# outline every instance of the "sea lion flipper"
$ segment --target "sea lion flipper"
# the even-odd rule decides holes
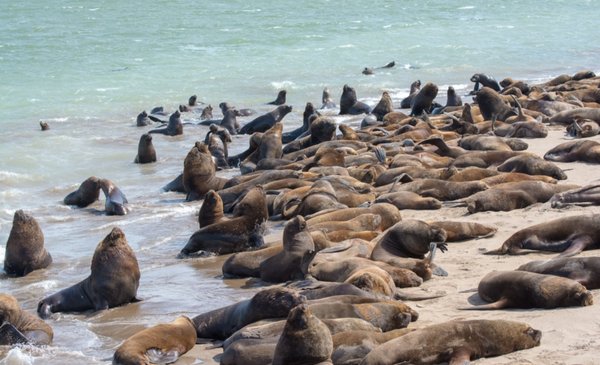
[[[15,326],[8,322],[4,322],[0,327],[0,345],[11,345],[28,343],[29,342],[27,338],[23,333],[18,330]]]
[[[570,243],[569,247],[556,257],[568,257],[573,256],[583,251],[587,247],[593,244],[591,237],[587,236],[581,236],[567,242]]]
[[[468,307],[458,308],[461,310],[493,310],[506,308],[511,306],[508,305],[509,302],[507,298],[502,298],[494,302],[486,304]]]
[[[452,353],[450,357],[449,365],[466,365],[470,364],[470,362],[471,352],[465,347],[461,347],[453,349]]]
[[[167,364],[174,363],[180,357],[180,352],[176,350],[172,350],[165,352],[159,349],[155,348],[151,348],[146,351],[146,354],[151,363],[156,364]]]

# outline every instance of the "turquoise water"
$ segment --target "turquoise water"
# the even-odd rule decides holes
[[[206,127],[186,126],[183,137],[156,136],[157,164],[139,166],[133,163],[140,135],[151,127],[135,128],[135,115],[160,104],[170,111],[196,93],[201,101],[215,106],[223,101],[265,112],[272,109],[263,104],[274,99],[279,89],[288,89],[288,103],[295,107],[284,123],[289,130],[299,123],[306,101],[319,105],[322,89],[328,86],[337,102],[344,83],[355,87],[360,99],[375,105],[383,90],[390,90],[395,101],[406,95],[412,80],[437,82],[441,90],[452,84],[464,94],[473,86],[468,80],[473,73],[486,72],[500,80],[505,77],[539,80],[588,68],[599,72],[600,30],[597,25],[599,1],[369,1],[238,1],[216,2],[179,1],[148,1],[136,3],[109,1],[0,1],[0,240],[0,260],[16,209],[24,209],[36,218],[44,231],[46,246],[54,258],[54,264],[25,278],[0,280],[0,291],[13,293],[27,310],[34,311],[38,300],[86,277],[94,248],[115,224],[123,229],[139,260],[142,273],[139,295],[144,302],[96,314],[62,314],[49,321],[56,331],[53,347],[29,351],[35,364],[79,364],[106,363],[121,340],[144,326],[172,320],[178,314],[196,315],[251,295],[236,282],[221,280],[221,259],[181,261],[174,257],[197,227],[196,215],[200,202],[185,202],[182,195],[159,190],[182,170],[183,158],[195,141],[205,137]],[[121,218],[103,215],[103,200],[86,209],[73,209],[62,204],[63,197],[92,174],[113,180],[131,201],[132,213]],[[397,67],[362,76],[362,68],[380,66],[394,60]],[[232,147],[235,153],[248,145],[246,136],[235,136]],[[51,130],[40,133],[38,120],[48,120]],[[282,226],[273,226],[274,236]],[[193,114],[183,118],[193,122]]]

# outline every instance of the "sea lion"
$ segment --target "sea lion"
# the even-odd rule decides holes
[[[35,270],[46,268],[52,261],[52,257],[44,247],[44,236],[40,227],[35,218],[27,214],[21,210],[17,210],[14,214],[12,227],[5,247],[4,270],[8,275],[15,276],[24,276]]]
[[[128,201],[126,197],[122,191],[111,181],[107,179],[99,179],[99,184],[105,196],[105,211],[107,215],[126,215],[130,210],[127,205]]]
[[[303,125],[293,130],[288,132],[282,133],[282,143],[286,144],[298,138],[309,131],[311,122],[311,116],[315,115],[316,111],[312,103],[307,102],[303,113]]]
[[[266,161],[280,159],[282,156],[282,136],[283,124],[280,122],[276,122],[273,126],[263,133],[257,147],[240,165],[240,169],[243,175],[255,170],[258,168],[257,164]]]
[[[477,238],[484,238],[493,236],[497,232],[498,228],[491,226],[475,222],[444,221],[434,221],[427,224],[443,229],[446,233],[446,242],[451,242],[467,240]]]
[[[228,218],[224,216],[222,199],[220,197],[214,190],[209,190],[206,194],[199,212],[198,218],[199,228],[205,227],[214,223],[227,220]]]
[[[593,205],[600,205],[600,184],[591,184],[580,188],[554,194],[550,200],[552,208],[560,208],[568,204]]]
[[[418,180],[397,186],[394,191],[410,191],[418,194],[424,197],[431,197],[443,201],[454,200],[468,197],[476,193],[484,191],[488,189],[488,185],[480,181],[455,182],[435,179],[418,179]]]
[[[195,345],[197,337],[195,327],[192,321],[187,316],[180,316],[170,323],[157,325],[140,331],[128,338],[118,347],[113,356],[113,365],[135,365],[157,363],[163,364],[175,362],[182,355],[192,349]]]
[[[371,112],[371,108],[366,104],[362,102],[358,101],[355,89],[351,87],[346,84],[343,88],[342,94],[340,100],[340,110],[339,115],[345,115],[349,114],[351,115],[368,114]]]
[[[384,241],[385,235],[378,239],[370,255],[370,259],[384,262],[396,267],[411,270],[424,280],[430,280],[433,274],[441,276],[447,276],[447,272],[441,268],[434,265],[433,261],[437,247],[437,243],[430,243],[429,255],[424,259],[418,259],[407,257],[407,254],[399,250],[394,247],[394,242],[388,242]],[[413,237],[404,237],[414,241],[417,236],[413,235]],[[427,237],[421,239],[426,241]],[[418,244],[413,246],[418,247]]]
[[[47,318],[53,313],[60,312],[78,312],[90,310],[102,310],[137,301],[136,295],[139,284],[140,274],[138,263],[135,254],[128,244],[123,231],[116,226],[97,246],[91,261],[91,273],[85,280],[45,298],[38,303],[37,312],[40,317]]]
[[[470,320],[466,321],[453,321],[427,326],[391,340],[372,350],[362,361],[359,365],[390,365],[404,363],[430,365],[442,363],[459,364],[466,364],[471,360],[486,357],[498,356],[520,350],[532,348],[540,345],[541,332],[524,323],[501,320]]]
[[[598,122],[588,119],[580,119],[574,121],[566,127],[566,135],[576,138],[586,138],[594,136],[600,134],[600,126]]]
[[[423,112],[430,113],[433,102],[437,96],[438,90],[438,86],[430,82],[429,82],[423,86],[416,95],[412,98],[410,108],[411,106],[411,111],[410,116],[420,116]]]
[[[88,178],[80,184],[79,188],[75,191],[70,193],[64,198],[63,202],[67,205],[75,205],[79,207],[86,207],[91,204],[95,202],[99,198],[100,186],[100,178],[93,176]]]
[[[414,96],[419,92],[421,85],[421,80],[417,80],[410,84],[410,91],[408,96],[401,100],[400,107],[403,109],[407,109],[411,107],[411,103]]]
[[[535,155],[520,155],[509,158],[497,167],[497,171],[504,172],[519,172],[531,175],[543,175],[552,177],[558,180],[563,180],[567,179],[567,176],[560,167],[550,161],[546,161]]]
[[[381,344],[416,330],[413,328],[402,328],[385,332],[381,332],[358,330],[354,330],[346,331],[335,334],[332,333],[332,337],[334,348],[331,358],[333,363],[342,365],[357,364],[371,351]]]
[[[480,73],[475,73],[470,79],[471,82],[475,82],[474,88],[471,93],[472,95],[480,90],[480,83],[482,87],[487,87],[499,93],[501,90],[500,84],[492,77],[488,75]]]
[[[574,120],[583,119],[589,119],[600,123],[600,108],[578,108],[567,110],[560,111],[554,114],[549,118],[548,122],[550,125],[557,124],[567,125],[572,123]]]
[[[324,117],[317,117],[310,123],[309,132],[310,130],[310,135],[298,139],[289,143],[283,148],[284,158],[291,160],[295,160],[302,157],[309,157],[311,150],[313,155],[320,146],[318,146],[320,143],[330,141],[335,138],[336,123],[332,118]]]
[[[327,109],[336,108],[337,106],[331,97],[330,93],[328,88],[324,88],[322,95],[322,105],[319,109]]]
[[[209,132],[206,134],[204,142],[208,147],[209,150],[215,161],[216,167],[220,169],[226,169],[230,168],[228,161],[228,144],[232,142],[231,135],[227,129],[220,127],[215,124],[211,124],[209,128]]]
[[[308,272],[308,266],[316,253],[314,242],[308,230],[306,222],[302,216],[296,216],[287,223],[283,232],[283,251],[261,262],[259,269],[261,280],[269,282],[284,282],[292,280],[300,280],[304,279]]]
[[[326,325],[318,318],[312,314],[309,306],[305,304],[301,304],[290,311],[287,321],[276,347],[272,364],[277,365],[308,364],[317,364],[329,361],[333,350],[333,344],[330,331]]]
[[[600,241],[600,231],[598,227],[600,223],[600,215],[595,214],[593,215],[582,215],[558,218],[547,222],[531,226],[517,231],[506,240],[499,249],[486,252],[485,254],[509,254],[514,255],[527,253],[530,250],[535,250],[555,252],[562,252],[559,256],[564,257],[575,255],[584,250],[597,248]]]
[[[221,178],[216,176],[216,166],[211,154],[206,143],[197,142],[188,153],[184,161],[183,180],[183,186],[186,192],[186,200],[189,201],[200,199],[211,189],[217,191],[223,188],[227,179]]]
[[[592,163],[600,163],[600,143],[590,140],[578,140],[576,141],[571,141],[560,144],[544,154],[544,159],[546,160],[558,162],[571,162],[578,161]]]
[[[440,209],[442,207],[442,203],[437,199],[429,197],[423,197],[416,193],[408,191],[396,191],[398,192],[387,193],[379,195],[375,201],[377,203],[389,203],[395,206],[399,209],[430,210]]]
[[[235,207],[232,218],[226,221],[221,221],[204,227],[192,234],[185,246],[181,251],[179,255],[180,258],[188,256],[193,253],[200,251],[214,253],[219,255],[236,252],[243,251],[247,249],[260,247],[264,244],[262,236],[264,229],[264,223],[268,218],[268,211],[265,193],[261,186],[257,186],[248,191]]]
[[[237,110],[233,108],[228,108],[223,113],[223,118],[220,123],[220,126],[227,129],[231,135],[237,135],[240,128],[240,125],[236,118],[238,114],[239,114]]]
[[[430,244],[435,243],[438,248],[444,253],[447,249],[445,242],[447,237],[445,230],[418,220],[409,219],[400,221],[390,228],[385,233],[377,243],[373,250],[372,257],[376,255],[378,251],[383,250],[396,256],[417,258],[422,259],[430,250]]]
[[[338,231],[349,231],[353,232],[372,231],[378,230],[381,225],[382,221],[381,217],[378,214],[366,213],[355,217],[347,221],[332,221],[313,224],[308,225],[311,231],[320,231],[327,234]]]
[[[266,104],[273,105],[278,105],[276,106],[282,105],[286,103],[286,97],[287,91],[285,90],[280,90],[275,100],[271,102],[270,102]]]
[[[213,108],[211,104],[209,104],[209,105],[203,108],[200,116],[200,120],[211,120],[213,117]]]
[[[256,118],[245,125],[239,130],[239,134],[251,134],[255,132],[264,132],[273,126],[276,122],[281,122],[286,115],[292,111],[292,106],[286,105],[280,105],[275,109],[268,113],[262,115]]]
[[[145,110],[143,111],[137,115],[136,120],[136,125],[139,127],[141,127],[149,125],[153,123],[153,121],[148,118],[148,114]]]
[[[0,322],[2,325],[0,328],[0,345],[13,345],[21,343],[30,343],[36,345],[48,345],[52,342],[53,336],[53,330],[49,325],[39,318],[21,309],[17,300],[13,296],[4,293],[0,293]],[[11,328],[4,328],[6,326]]]
[[[564,277],[577,281],[589,290],[600,289],[600,257],[564,257],[562,258],[556,258],[549,260],[543,260],[533,261],[520,266],[515,270],[532,272],[540,274],[552,275]]]
[[[382,121],[384,116],[389,113],[394,111],[393,107],[393,103],[391,97],[387,91],[383,91],[381,98],[377,105],[373,109],[371,113],[375,115],[378,121]]]
[[[177,110],[170,115],[167,127],[158,129],[155,129],[148,132],[149,133],[166,134],[164,135],[174,136],[183,134],[183,126],[181,118],[181,114],[179,110]]]
[[[488,87],[484,87],[478,91],[475,98],[483,117],[487,120],[491,120],[495,117],[499,121],[503,121],[510,116],[518,114],[506,103],[505,103],[501,96],[494,90]]]
[[[138,145],[138,152],[135,158],[134,163],[138,163],[142,164],[156,162],[156,152],[154,147],[152,143],[152,136],[147,133],[141,136]]]
[[[489,304],[465,308],[471,310],[490,310],[508,308],[539,308],[550,309],[560,307],[593,305],[593,295],[584,286],[573,280],[562,277],[523,271],[492,271],[482,278],[478,286],[478,295]]]
[[[304,196],[298,201],[294,200],[290,201],[283,207],[282,216],[287,219],[299,214],[304,217],[323,210],[332,209],[340,209],[347,208],[347,206],[339,202],[335,191],[330,182],[320,179],[313,184]]]
[[[366,207],[349,208],[340,210],[324,211],[320,212],[306,218],[309,226],[319,223],[331,221],[345,221],[350,220],[360,215],[370,213],[379,215],[381,218],[381,230],[386,230],[397,222],[401,220],[401,215],[399,210],[394,205],[387,203],[376,203]]]
[[[256,294],[250,299],[244,300],[234,304],[199,315],[192,319],[196,328],[197,338],[207,338],[211,339],[224,340],[230,336],[236,331],[249,324],[267,318],[278,318],[287,317],[291,309],[306,301],[305,297],[290,289],[277,287],[262,290]]]
[[[41,130],[42,131],[46,131],[50,129],[49,124],[47,122],[41,121],[39,122]]]

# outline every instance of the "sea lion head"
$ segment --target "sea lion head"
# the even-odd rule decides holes
[[[285,288],[269,288],[271,289],[266,289],[259,292],[250,300],[250,306],[268,312],[272,318],[283,317],[287,317],[291,309],[306,302],[306,298],[293,290]]]
[[[190,97],[188,101],[188,105],[191,106],[195,106],[197,102],[197,95],[194,95],[190,96]]]
[[[304,329],[308,328],[309,324],[310,317],[313,316],[308,305],[304,303],[299,305],[298,305],[292,309],[289,313],[286,326],[290,326],[294,329],[298,330],[299,329]]]

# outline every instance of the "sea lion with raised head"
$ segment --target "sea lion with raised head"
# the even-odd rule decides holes
[[[102,310],[137,301],[136,295],[139,284],[140,274],[138,263],[135,254],[128,244],[123,231],[116,226],[97,246],[91,261],[91,273],[85,280],[45,298],[38,303],[37,312],[40,317],[47,318],[53,313],[60,312],[78,312],[90,310]]]
[[[237,110],[233,108],[228,108],[223,111],[223,118],[220,123],[220,126],[227,129],[231,135],[237,135],[240,128],[240,125],[236,118],[239,114]]]
[[[328,88],[324,88],[322,95],[322,105],[319,109],[327,109],[336,108],[337,106],[331,97],[330,93]]]
[[[217,191],[223,188],[227,179],[221,178],[216,176],[216,166],[211,154],[206,143],[197,142],[188,153],[184,161],[183,180],[183,186],[187,195],[185,200],[189,201],[201,199],[210,189]]]
[[[170,115],[167,127],[158,129],[155,129],[148,132],[149,133],[166,134],[164,135],[174,136],[183,134],[183,126],[181,118],[181,114],[179,110],[177,110]]]
[[[307,102],[303,114],[303,125],[293,130],[288,132],[282,133],[282,143],[286,144],[298,138],[309,131],[311,122],[315,120],[310,118],[317,113],[312,103]]]
[[[228,144],[232,142],[231,136],[229,132],[226,128],[220,127],[215,124],[211,124],[209,128],[209,132],[206,134],[204,142],[207,145],[209,150],[215,161],[217,168],[223,168],[227,169],[230,168],[228,161]]]
[[[206,194],[203,200],[202,206],[200,208],[198,217],[199,229],[217,222],[228,220],[224,215],[222,198],[213,190],[209,190]]]
[[[453,321],[427,326],[391,340],[373,349],[362,361],[359,365],[376,365],[411,364],[432,365],[441,363],[460,364],[466,364],[478,358],[498,356],[520,350],[532,348],[540,345],[541,332],[524,323],[501,320],[469,320],[467,321]]]
[[[478,286],[478,296],[489,304],[463,308],[470,310],[491,310],[509,308],[539,308],[550,309],[560,307],[593,305],[593,295],[581,284],[568,278],[523,271],[492,271],[482,278]]]
[[[24,344],[28,343],[36,345],[48,345],[52,342],[53,336],[53,331],[51,327],[38,317],[22,310],[16,298],[8,294],[0,293],[0,325],[0,345],[7,345]]]
[[[228,220],[215,223],[204,227],[192,234],[185,246],[180,252],[179,257],[186,257],[193,253],[200,251],[212,253],[219,255],[242,251],[253,248],[258,248],[264,244],[262,236],[264,229],[264,223],[268,218],[268,211],[265,193],[261,186],[256,186],[248,191],[235,207],[232,218]]]
[[[148,114],[145,110],[143,111],[137,115],[136,120],[136,125],[139,127],[141,127],[149,125],[153,123],[153,122],[148,116]]]
[[[156,162],[156,152],[154,146],[152,142],[152,136],[147,133],[141,136],[138,145],[138,152],[135,158],[134,163],[138,163],[142,164]]]
[[[499,93],[501,90],[500,84],[492,77],[488,75],[480,73],[475,73],[470,79],[470,81],[475,83],[474,88],[470,94],[474,94],[480,90],[480,85],[483,87],[487,87]]]
[[[393,103],[391,97],[387,91],[383,91],[381,98],[377,105],[373,108],[372,113],[376,116],[378,121],[382,121],[384,116],[389,113],[394,111],[393,107]]]
[[[286,96],[287,92],[285,89],[279,91],[275,100],[271,102],[270,102],[266,104],[273,105],[278,105],[276,106],[282,105],[286,103]]]
[[[98,177],[92,176],[83,181],[80,185],[77,190],[68,194],[63,200],[64,204],[69,205],[75,205],[79,207],[86,207],[91,204],[95,202],[99,198],[100,186],[100,180]]]
[[[35,270],[46,268],[52,261],[52,257],[44,247],[44,236],[40,227],[35,218],[27,214],[21,210],[17,210],[14,214],[12,227],[5,247],[4,270],[8,275],[15,276],[24,276]]]
[[[211,339],[224,340],[243,327],[249,324],[263,319],[287,317],[291,309],[306,301],[304,297],[293,290],[279,287],[275,287],[260,291],[251,298],[228,306],[201,314],[192,319],[196,328],[198,338],[207,338]]]
[[[400,104],[400,108],[405,109],[407,109],[411,107],[411,103],[414,96],[419,92],[421,85],[421,80],[417,80],[410,84],[410,91],[408,96],[403,99],[402,100]]]
[[[565,257],[575,255],[584,250],[597,248],[600,243],[600,231],[598,228],[600,224],[600,215],[594,214],[592,215],[579,215],[559,218],[522,229],[516,232],[504,242],[500,248],[496,250],[489,251],[485,253],[491,255],[496,254],[500,255],[507,254],[514,255],[527,253],[533,250],[540,251],[561,252],[560,256]]]
[[[195,346],[197,337],[194,324],[187,316],[180,316],[170,323],[157,325],[140,331],[128,338],[118,347],[113,356],[113,365],[165,364],[175,362],[181,356],[190,350]]]
[[[438,89],[437,85],[429,82],[423,86],[416,95],[412,98],[410,106],[411,108],[410,116],[420,116],[423,112],[430,113],[434,99],[437,97]]]
[[[499,121],[503,121],[510,116],[512,116],[517,114],[502,98],[498,92],[488,87],[484,87],[476,93],[475,98],[483,117],[487,120],[491,120],[495,117]]]
[[[340,115],[346,115],[348,114],[353,115],[364,114],[362,113],[368,114],[371,112],[371,108],[366,103],[358,101],[355,89],[348,85],[344,85],[342,93],[340,100]]]
[[[256,118],[243,126],[239,131],[240,134],[251,134],[255,132],[264,132],[266,131],[278,122],[281,122],[286,115],[292,111],[292,106],[286,105],[280,105],[275,109],[268,113],[262,115]]]

